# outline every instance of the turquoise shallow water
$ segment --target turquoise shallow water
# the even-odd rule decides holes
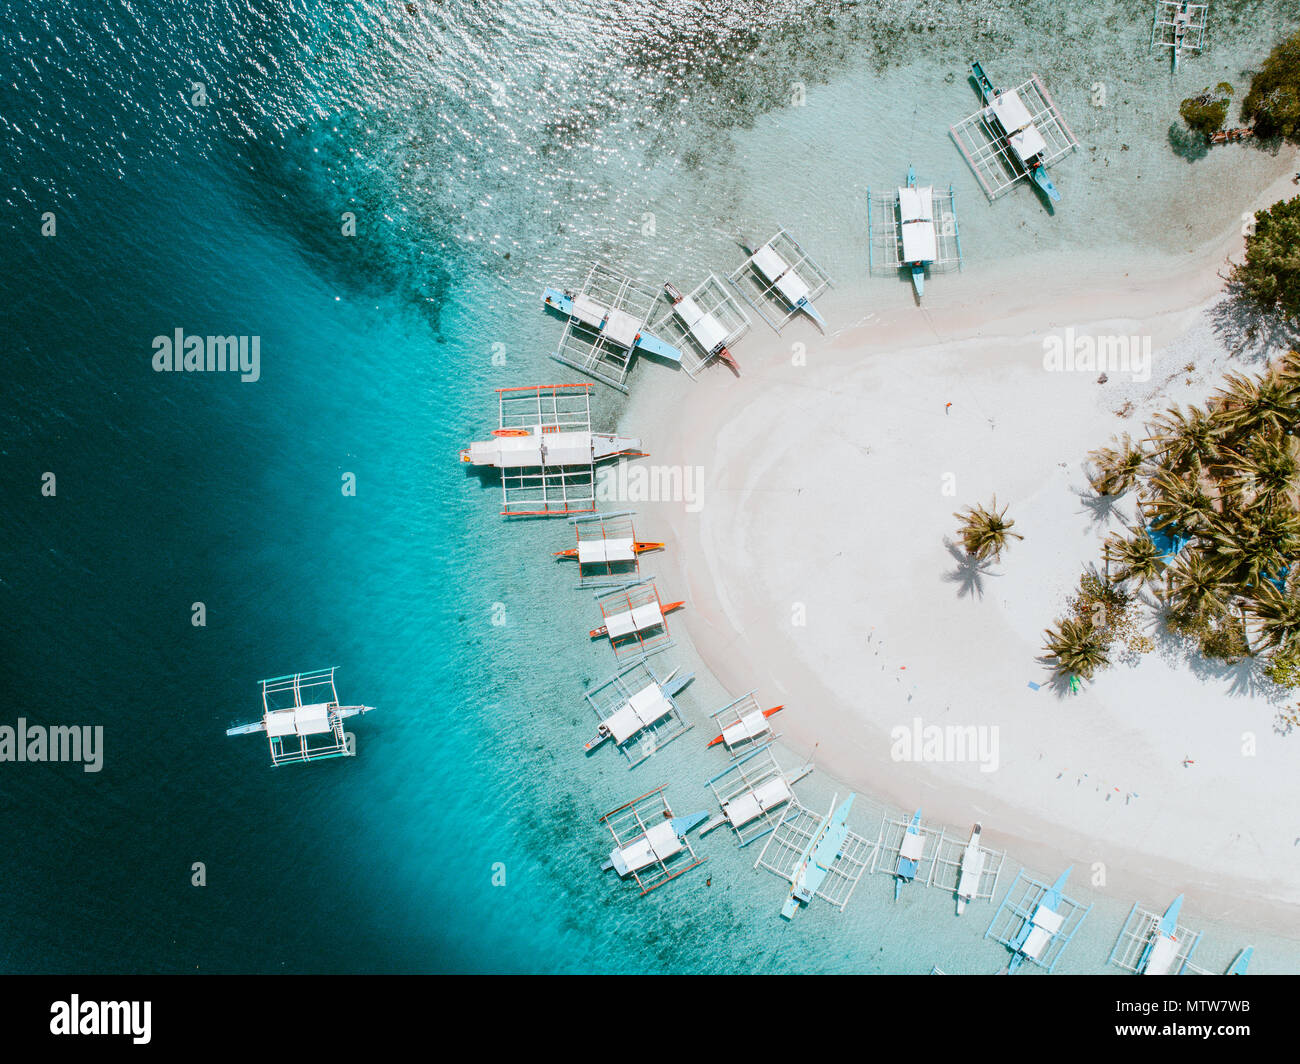
[[[493,422],[492,388],[559,377],[546,356],[559,328],[536,308],[539,288],[598,255],[657,276],[690,277],[734,259],[736,233],[788,222],[840,277],[861,274],[860,189],[892,181],[908,157],[964,195],[970,257],[1121,245],[1180,250],[1216,233],[1235,208],[1228,194],[1175,238],[1155,206],[1127,218],[1117,204],[1143,180],[1183,181],[1191,166],[1248,190],[1263,178],[1218,156],[1189,164],[1150,139],[1169,123],[1137,102],[1139,90],[1166,106],[1182,94],[1145,50],[1145,16],[1111,3],[1057,25],[1054,5],[965,4],[988,20],[976,39],[1008,68],[1034,63],[1080,121],[1085,150],[1061,170],[1074,210],[1051,220],[1029,196],[984,206],[947,140],[947,125],[975,106],[961,82],[970,27],[950,25],[949,5],[899,4],[810,15],[797,4],[752,5],[716,21],[664,3],[612,24],[599,4],[574,3],[558,21],[524,0],[500,8],[350,3],[326,18],[308,7],[229,2],[211,12],[62,3],[34,12],[6,7],[0,123],[5,180],[5,569],[0,579],[5,718],[105,725],[105,771],[91,776],[72,766],[1,765],[0,966],[9,971],[929,971],[996,971],[1003,954],[980,937],[992,911],[978,907],[954,925],[949,897],[912,888],[896,906],[886,876],[868,877],[844,915],[817,904],[788,927],[775,918],[784,889],[718,831],[701,845],[709,865],[642,901],[594,870],[607,844],[597,814],[664,781],[678,811],[707,806],[703,783],[720,765],[693,733],[632,774],[612,751],[581,756],[592,725],[580,691],[612,670],[608,651],[582,638],[594,608],[550,558],[565,530],[552,524],[501,525],[495,486],[466,475],[454,453]],[[258,739],[225,739],[225,726],[255,716],[258,678],[337,663],[341,696],[380,707],[356,725],[357,759],[271,771]],[[261,336],[261,381],[151,372],[151,338],[176,329]],[[1219,5],[1204,81],[1259,59],[1256,38],[1296,17],[1295,5]],[[1131,900],[1101,898],[1060,970],[1098,971]],[[1256,941],[1259,971],[1300,969],[1296,943]],[[1224,928],[1197,951],[1206,967],[1227,965],[1244,932]],[[701,678],[683,699],[695,719],[726,699]],[[1082,110],[1098,77],[1118,79],[1115,110]],[[879,816],[864,796],[853,824],[873,837]],[[800,791],[824,805],[835,784],[815,775]],[[57,498],[38,495],[43,471],[57,473]],[[56,212],[58,236],[37,235],[44,210]],[[807,106],[787,107],[793,81],[805,83]],[[208,886],[189,885],[193,861],[206,863]],[[208,607],[206,629],[189,624],[194,601]],[[342,212],[357,215],[357,237],[341,237]],[[619,405],[603,392],[597,413],[610,421]],[[339,491],[344,472],[357,476],[355,499]],[[190,104],[197,79],[211,102]]]

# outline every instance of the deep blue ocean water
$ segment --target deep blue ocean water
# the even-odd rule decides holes
[[[555,526],[502,527],[495,486],[464,472],[455,451],[494,423],[493,388],[560,377],[545,359],[556,328],[536,310],[540,286],[595,254],[687,271],[712,261],[736,221],[726,187],[746,141],[785,101],[792,62],[815,84],[962,50],[963,27],[926,25],[943,5],[899,4],[915,16],[894,57],[882,49],[890,27],[846,12],[799,21],[797,4],[748,5],[724,19],[668,16],[674,5],[644,5],[614,25],[595,3],[574,3],[559,23],[539,5],[352,3],[330,8],[231,0],[216,6],[64,2],[40,8],[4,4],[0,122],[4,202],[3,570],[0,574],[4,722],[104,725],[105,768],[0,764],[0,969],[8,971],[847,971],[996,970],[1002,954],[981,939],[983,912],[951,933],[950,900],[918,890],[894,907],[885,877],[870,877],[845,915],[816,906],[787,928],[774,917],[784,890],[718,832],[706,842],[712,886],[700,872],[642,901],[595,871],[606,842],[597,814],[670,778],[679,810],[703,801],[715,762],[683,742],[664,763],[629,774],[618,756],[581,757],[591,722],[579,693],[612,670],[607,653],[580,638],[593,607],[550,562]],[[379,707],[354,725],[358,758],[271,770],[260,738],[226,739],[227,725],[257,718],[259,678],[337,664],[342,699]],[[175,331],[260,336],[262,378],[153,372],[151,339]],[[1049,10],[990,3],[1004,48],[1046,21]],[[648,210],[691,219],[700,244],[642,239]],[[1126,902],[1103,922],[1075,970],[1098,969]],[[191,863],[204,862],[208,885],[191,886]],[[207,627],[191,625],[192,603],[205,603]],[[44,211],[54,212],[57,236],[40,235]],[[57,475],[56,497],[39,492],[46,471]],[[703,689],[692,712],[721,704]],[[1225,964],[1240,942],[1216,943]]]

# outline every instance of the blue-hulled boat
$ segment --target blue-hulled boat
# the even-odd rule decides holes
[[[1162,975],[1169,974],[1179,950],[1178,941],[1176,934],[1178,917],[1185,897],[1181,894],[1175,898],[1154,928],[1153,934],[1142,954],[1138,964],[1138,971],[1145,975]]]
[[[1253,947],[1247,947],[1239,953],[1230,966],[1225,974],[1230,975],[1245,975],[1253,954]]]
[[[592,329],[605,334],[609,340],[621,347],[629,349],[635,348],[653,356],[680,363],[682,356],[679,349],[645,331],[624,335],[611,326],[612,315],[609,309],[598,304],[587,307],[579,304],[574,294],[553,288],[545,288],[543,304],[566,316],[576,318]]]
[[[1064,925],[1064,918],[1058,911],[1061,904],[1065,885],[1072,870],[1072,866],[1065,870],[1055,882],[1043,895],[1010,944],[1013,954],[1007,966],[1007,974],[1014,974],[1026,959],[1036,959],[1041,956],[1055,934]]]
[[[781,910],[781,916],[787,920],[792,919],[801,903],[809,903],[823,882],[841,851],[848,833],[847,818],[855,796],[851,793],[843,803],[828,813],[802,853],[795,866],[790,893]]]
[[[898,901],[901,885],[912,882],[917,874],[924,847],[924,840],[919,831],[922,812],[918,807],[904,835],[896,867],[894,887],[894,899]]]
[[[1037,185],[1055,202],[1060,202],[1061,195],[1051,180],[1042,159],[1048,145],[1034,124],[1028,110],[1015,90],[997,90],[984,72],[979,62],[973,62],[972,75],[977,83],[987,108],[986,112],[998,126],[1011,156],[1019,161]]]

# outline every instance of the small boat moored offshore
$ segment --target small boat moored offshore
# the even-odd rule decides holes
[[[622,457],[645,457],[640,439],[591,431],[590,384],[562,384],[498,389],[499,425],[488,440],[475,442],[458,454],[461,462],[471,465],[500,469],[503,498],[502,516],[557,516],[596,511],[596,463]]]
[[[1137,903],[1133,906],[1108,959],[1108,963],[1137,974],[1151,975],[1180,974],[1186,970],[1202,935],[1181,926],[1178,922],[1185,896],[1179,894],[1161,915],[1142,909]]]
[[[902,838],[895,870],[894,891],[894,900],[898,901],[901,885],[910,883],[915,879],[925,848],[925,841],[920,831],[922,810],[917,808]]]
[[[642,658],[625,667],[606,680],[587,691],[585,697],[599,719],[596,735],[585,743],[584,750],[588,754],[611,738],[630,763],[629,767],[635,767],[694,726],[684,720],[675,698],[693,679],[693,674],[679,676],[676,668],[661,680],[653,670],[646,659]]]
[[[1199,54],[1203,47],[1208,17],[1208,3],[1190,3],[1185,0],[1157,0],[1155,10],[1150,48],[1158,46],[1169,48],[1172,54],[1172,71],[1178,72],[1182,53]]]
[[[909,166],[906,185],[897,187],[894,193],[872,195],[871,188],[867,193],[869,271],[906,269],[910,275],[918,302],[923,297],[926,272],[961,264],[961,248],[955,208],[955,199],[951,184],[946,193],[919,184],[914,167]]]
[[[855,797],[851,792],[847,799],[837,807],[834,798],[830,809],[797,858],[792,871],[790,892],[781,909],[781,917],[788,920],[793,918],[800,905],[807,905],[815,895],[819,895],[838,858],[843,855],[846,841],[852,836],[846,823]]]
[[[1145,975],[1168,975],[1178,954],[1177,921],[1185,895],[1180,894],[1174,900],[1156,925],[1152,936],[1139,962],[1139,971]]]
[[[334,682],[335,667],[263,680],[261,686],[264,714],[261,721],[229,728],[226,734],[232,736],[263,732],[267,735],[273,767],[288,763],[311,761],[356,754],[342,725],[343,719],[373,711],[371,706],[340,706]]]
[[[960,875],[956,891],[957,898],[956,911],[958,916],[963,914],[968,902],[977,896],[979,889],[986,858],[986,854],[980,843],[982,825],[976,822],[961,860]]]
[[[951,128],[953,138],[991,201],[1028,176],[1054,203],[1060,200],[1060,194],[1048,174],[1048,166],[1077,147],[1077,142],[1036,74],[1015,89],[996,89],[979,64],[975,61],[970,69],[984,104],[982,109]]]
[[[692,379],[697,379],[701,370],[715,358],[727,366],[738,376],[740,367],[730,349],[750,327],[750,320],[732,294],[716,276],[711,275],[689,294],[685,295],[671,283],[665,282],[664,289],[671,303],[671,309],[653,325],[659,331],[677,335],[683,355],[683,367]]]
[[[608,637],[617,657],[646,656],[673,645],[664,616],[685,606],[685,600],[663,604],[660,600],[655,582],[651,579],[607,592],[596,599],[605,624],[589,631],[590,639]]]
[[[1013,974],[1027,961],[1051,973],[1091,909],[1064,894],[1064,889],[1072,868],[1067,868],[1051,886],[1025,875],[1021,869],[985,933],[985,938],[992,937],[1007,947],[1012,953],[1004,973]],[[1025,887],[1017,893],[1023,879]]]
[[[666,785],[662,786],[603,815],[600,820],[611,832],[616,846],[601,867],[601,872],[613,870],[622,878],[633,877],[643,896],[708,860],[696,855],[686,835],[709,817],[706,811],[679,817],[674,815],[663,793]]]
[[[797,773],[786,772],[776,760],[770,741],[745,755],[708,781],[708,785],[718,799],[721,811],[700,830],[703,835],[724,824],[730,824],[736,834],[739,845],[743,847],[774,830],[790,815],[796,815],[800,808],[793,791],[793,785],[812,772],[812,762],[806,763]]]
[[[654,290],[597,262],[589,271],[580,290],[575,292],[546,287],[542,303],[566,317],[567,322],[554,358],[625,393],[634,355],[638,350],[677,363],[681,362],[681,351],[645,330],[659,298]]]
[[[576,546],[554,553],[557,558],[577,560],[580,588],[617,587],[640,579],[639,559],[641,554],[664,549],[664,542],[638,541],[631,519],[635,511],[620,512],[569,517],[575,528]]]
[[[780,229],[774,236],[755,251],[730,275],[729,280],[759,315],[778,332],[800,311],[806,314],[825,332],[826,323],[812,303],[831,283],[829,276],[803,249],[785,229]],[[785,312],[778,316],[772,309],[774,303]]]
[[[729,753],[740,747],[748,747],[759,739],[772,734],[769,718],[784,708],[782,704],[764,711],[755,696],[755,692],[751,691],[730,703],[711,715],[721,732],[706,745],[712,747],[720,743],[724,744]]]

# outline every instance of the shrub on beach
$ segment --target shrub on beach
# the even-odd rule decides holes
[[[1291,644],[1281,648],[1274,654],[1265,667],[1265,675],[1273,682],[1283,687],[1300,687],[1300,644]]]
[[[1300,143],[1300,31],[1276,45],[1252,80],[1250,88],[1242,104],[1241,115],[1243,120],[1253,125],[1257,136],[1266,137],[1281,137]]]
[[[1109,652],[1116,640],[1122,640],[1130,652],[1141,653],[1151,650],[1151,641],[1136,630],[1135,596],[1118,584],[1108,582],[1094,571],[1086,571],[1080,578],[1079,591],[1068,600],[1069,616],[1057,621],[1054,628],[1046,630],[1044,648],[1049,659],[1054,661],[1054,672],[1060,676],[1078,675],[1090,680],[1096,670],[1109,664]]]
[[[1295,250],[1300,246],[1300,195],[1286,201],[1280,201],[1271,208],[1256,215],[1254,232],[1246,236],[1246,256],[1244,262],[1234,266],[1230,280],[1240,286],[1245,297],[1264,308],[1278,313],[1288,321],[1300,320],[1300,258]]]

